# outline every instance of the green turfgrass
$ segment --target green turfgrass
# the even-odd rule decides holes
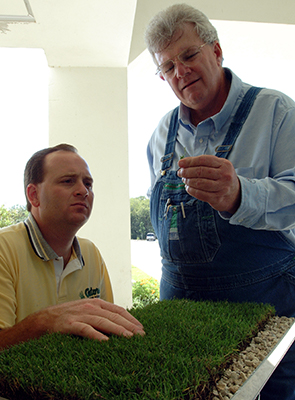
[[[273,308],[267,305],[227,303],[197,302],[182,300],[174,300],[161,302],[131,311],[144,325],[146,333],[145,337],[137,336],[129,339],[113,336],[106,342],[98,342],[66,335],[53,334],[10,348],[0,354],[0,395],[15,400],[38,399],[65,400],[120,399],[124,400],[141,399],[159,400],[186,399],[211,399],[214,382],[235,353],[245,346],[251,338],[274,312]]]

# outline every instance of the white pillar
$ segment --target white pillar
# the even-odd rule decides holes
[[[80,155],[86,159],[94,179],[94,186],[95,198],[93,211],[89,221],[77,234],[94,242],[101,252],[109,270],[116,303],[125,307],[130,307],[132,303],[131,284],[130,227],[130,216],[128,176],[128,142],[127,119],[127,68],[67,68],[51,68],[49,91],[49,145],[55,145],[62,142],[71,144],[77,147]]]

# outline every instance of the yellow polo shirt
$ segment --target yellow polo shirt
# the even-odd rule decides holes
[[[0,329],[12,326],[34,312],[49,306],[69,301],[93,297],[97,297],[113,303],[113,295],[109,276],[103,259],[97,247],[90,240],[75,237],[72,248],[72,256],[66,267],[59,276],[57,282],[56,267],[61,260],[44,239],[33,217],[30,214],[26,221],[4,228],[0,230]]]

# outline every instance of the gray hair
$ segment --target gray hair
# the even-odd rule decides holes
[[[216,30],[207,17],[200,11],[186,4],[175,4],[160,12],[150,21],[145,33],[145,41],[148,49],[152,56],[155,63],[157,64],[155,57],[155,53],[161,52],[163,50],[170,44],[177,30],[182,28],[183,24],[190,23],[194,24],[196,32],[200,38],[206,43],[212,44],[216,41],[219,41],[218,35]]]

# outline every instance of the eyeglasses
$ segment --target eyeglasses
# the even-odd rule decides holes
[[[177,55],[174,58],[167,61],[162,64],[157,68],[156,75],[162,74],[164,77],[168,77],[170,78],[174,76],[176,70],[175,66],[176,62],[176,59],[181,63],[184,65],[189,67],[193,65],[202,49],[207,43],[202,44],[204,45],[198,46],[193,46],[188,48]]]

